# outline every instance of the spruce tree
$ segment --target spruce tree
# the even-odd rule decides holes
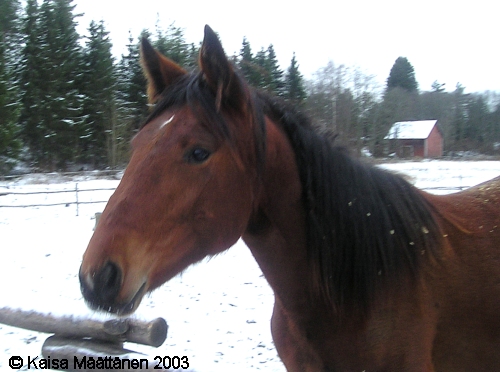
[[[143,73],[140,61],[139,44],[142,37],[149,38],[150,34],[147,30],[143,30],[137,42],[135,42],[131,34],[129,36],[129,43],[127,46],[127,55],[122,55],[118,67],[118,97],[127,122],[130,126],[131,131],[135,131],[139,128],[142,121],[145,117],[148,111],[148,101],[146,91],[146,87],[147,83]]]
[[[479,94],[471,96],[466,104],[467,116],[465,127],[465,135],[468,140],[473,143],[479,148],[483,146],[486,141],[491,137],[491,129],[488,121],[489,111],[488,106],[483,96]]]
[[[17,123],[18,115],[18,109],[15,91],[11,88],[12,76],[9,72],[6,65],[6,55],[4,42],[0,41],[0,174],[7,172],[13,166],[18,155],[21,145],[18,135],[20,130]]]
[[[252,65],[255,76],[254,86],[265,90],[269,90],[270,82],[270,74],[268,69],[267,56],[266,51],[262,48],[254,57]]]
[[[267,68],[270,74],[269,89],[270,91],[279,96],[283,96],[285,92],[284,89],[284,75],[283,71],[279,67],[279,63],[278,65],[277,57],[272,44],[270,44],[267,50]]]
[[[18,95],[18,89],[19,77],[22,57],[23,35],[20,0],[0,0],[0,41],[3,42],[4,54],[6,68],[11,80],[9,83],[9,90],[17,91],[14,93]]]
[[[169,25],[166,31],[162,30],[157,24],[156,29],[156,39],[153,43],[154,47],[167,57],[186,69],[194,69],[197,65],[198,51],[194,44],[188,44],[185,39],[183,28],[176,27],[174,23]]]
[[[55,109],[53,113],[55,117],[56,144],[57,164],[59,168],[77,160],[81,150],[79,139],[80,135],[80,128],[84,121],[83,114],[82,79],[84,70],[81,47],[79,43],[80,36],[76,31],[76,16],[74,10],[73,0],[54,0],[54,12],[55,28],[58,35],[54,39],[55,44],[49,49],[54,59],[53,72],[56,79],[54,99]]]
[[[262,48],[253,58],[251,65],[253,69],[253,73],[255,76],[253,77],[255,86],[276,95],[283,95],[284,91],[283,71],[280,71],[273,45],[272,44],[266,49]]]
[[[33,162],[46,169],[63,168],[75,161],[81,150],[79,146],[79,129],[83,122],[82,110],[83,106],[81,91],[83,69],[81,49],[75,20],[73,0],[44,0],[39,9],[35,0],[28,0],[25,26],[27,38],[25,46],[22,83],[23,97],[23,113],[22,118],[23,130],[33,156]]]
[[[19,114],[18,91],[18,83],[16,67],[19,57],[20,36],[18,10],[19,10],[19,2],[16,0],[0,0],[0,173],[8,172],[15,164],[21,145],[19,134],[18,118]]]
[[[439,83],[436,79],[432,84],[431,86],[432,92],[439,93],[444,92],[445,90],[444,85],[445,87],[446,83]]]
[[[454,148],[459,149],[466,137],[467,108],[467,104],[469,100],[469,94],[465,94],[465,87],[461,84],[457,82],[455,90],[452,94],[453,98],[453,110],[451,123],[452,131],[452,137]]]
[[[21,102],[21,114],[20,121],[23,138],[30,151],[31,159],[26,159],[36,162],[42,158],[43,152],[43,142],[45,133],[41,122],[42,112],[42,105],[44,86],[44,72],[41,66],[41,50],[38,19],[39,19],[39,8],[36,0],[27,0],[23,30],[25,36],[24,47],[22,53],[22,63],[20,80]]]
[[[0,33],[4,39],[8,34],[18,33],[18,15],[20,7],[20,4],[19,0],[0,0]]]
[[[252,53],[251,47],[249,41],[244,37],[242,44],[242,46],[237,64],[241,72],[249,84],[257,88],[261,83],[260,74],[259,74],[255,59]]]
[[[110,153],[108,138],[111,134],[111,128],[114,112],[114,102],[116,86],[116,79],[114,61],[111,51],[112,45],[109,38],[109,34],[106,30],[102,21],[98,24],[92,21],[88,29],[88,34],[83,58],[85,67],[82,86],[84,99],[83,110],[84,122],[80,130],[80,144],[82,149],[81,160],[85,162],[91,162],[95,166],[108,165],[108,160]]]
[[[302,103],[305,99],[307,95],[306,94],[303,77],[299,71],[299,66],[296,59],[295,53],[294,53],[289,67],[285,79],[285,92],[284,96],[286,99],[296,103]]]
[[[284,88],[285,84],[282,70],[280,70],[276,55],[272,44],[266,49],[262,48],[253,56],[250,44],[246,38],[244,38],[237,63],[240,70],[243,75],[252,86],[265,90],[276,95],[283,96],[285,92]]]
[[[387,80],[387,90],[395,88],[401,88],[409,92],[416,92],[418,89],[418,84],[416,80],[413,66],[409,62],[407,58],[403,57],[399,57],[395,62],[390,72],[389,76]]]

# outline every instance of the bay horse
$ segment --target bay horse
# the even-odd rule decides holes
[[[216,34],[207,25],[199,57],[199,72],[189,73],[142,41],[142,62],[148,82],[148,97],[154,107],[132,142],[132,157],[120,183],[110,199],[84,255],[79,274],[83,296],[90,307],[123,315],[135,311],[144,294],[162,285],[191,264],[224,251],[242,237],[253,254],[276,297],[270,328],[277,350],[288,371],[500,371],[500,178],[456,194],[437,196],[420,191],[400,177],[353,158],[310,125],[306,117],[293,108],[250,87],[230,63]]]

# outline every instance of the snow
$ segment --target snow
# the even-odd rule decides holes
[[[422,121],[414,121],[396,122],[391,128],[385,139],[427,139],[438,120],[424,120]]]
[[[436,194],[441,194],[459,191],[494,178],[500,175],[500,161],[454,161],[432,160],[425,160],[418,162],[399,162],[384,164],[380,167],[405,175],[407,179],[417,187]]]
[[[156,356],[188,356],[191,369],[202,372],[217,371],[285,371],[274,348],[270,330],[270,321],[273,303],[273,294],[256,263],[243,242],[239,241],[235,246],[217,257],[189,268],[180,276],[175,278],[144,299],[134,316],[147,321],[162,316],[169,324],[168,340],[158,349],[127,343],[124,348],[147,354],[151,360]],[[31,176],[12,182],[0,182],[0,201],[0,205],[13,205],[63,203],[55,206],[19,208],[0,207],[0,308],[5,306],[48,313],[109,320],[109,315],[93,312],[86,307],[80,293],[77,275],[82,255],[91,236],[96,212],[102,211],[104,203],[79,205],[78,210],[74,204],[63,204],[74,202],[76,183],[79,191],[116,187],[118,180],[112,180]],[[402,173],[418,187],[431,188],[431,192],[447,193],[476,184],[500,175],[500,161],[463,162],[441,161],[425,161],[383,164],[383,168]],[[42,344],[49,335],[0,325],[0,370],[9,370],[8,361],[11,356],[20,356],[24,359],[40,355]],[[79,201],[107,200],[112,190],[79,192]],[[21,192],[67,190],[72,191],[63,194],[1,195],[8,192]]]

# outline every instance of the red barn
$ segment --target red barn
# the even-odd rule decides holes
[[[426,120],[422,121],[414,121],[396,122],[391,128],[385,139],[389,141],[389,148],[396,153],[397,157],[441,157],[443,154],[443,136],[437,124],[437,120]]]

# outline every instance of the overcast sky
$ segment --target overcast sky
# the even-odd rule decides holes
[[[499,23],[500,5],[494,0],[455,1],[441,0],[396,1],[390,0],[308,0],[299,2],[264,0],[225,1],[221,0],[186,0],[182,1],[154,0],[75,0],[76,12],[86,13],[79,20],[81,34],[85,31],[91,20],[103,20],[111,36],[117,55],[121,54],[128,39],[129,29],[136,38],[142,29],[147,28],[154,31],[158,16],[164,29],[172,22],[184,29],[187,41],[197,43],[202,40],[204,24],[208,24],[219,34],[227,54],[238,54],[243,38],[247,37],[254,52],[273,43],[282,69],[288,68],[294,51],[300,66],[300,70],[306,78],[332,60],[336,64],[356,65],[369,74],[376,75],[377,81],[383,86],[393,64],[399,56],[407,57],[413,66],[421,90],[429,90],[434,81],[445,83],[448,90],[453,90],[459,81],[470,92],[489,90],[500,90],[500,76]]]

